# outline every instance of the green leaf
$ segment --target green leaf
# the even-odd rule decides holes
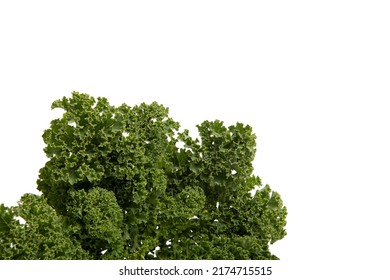
[[[3,232],[8,233],[11,228],[11,224],[13,219],[13,215],[11,210],[7,207],[4,206],[4,204],[0,204],[0,232]]]
[[[193,163],[190,163],[190,167],[189,167],[191,171],[195,173],[199,173],[200,168],[201,168],[200,166]]]

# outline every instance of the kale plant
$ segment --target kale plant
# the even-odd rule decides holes
[[[65,98],[53,102],[52,109],[59,108],[64,110],[62,118],[53,120],[50,126],[43,134],[48,161],[40,170],[37,185],[42,195],[25,194],[16,207],[0,206],[0,259],[234,259],[278,259],[269,251],[269,245],[284,237],[287,211],[279,195],[267,185],[263,187],[258,176],[253,175],[253,162],[256,150],[256,138],[250,126],[240,123],[227,127],[220,121],[205,121],[197,126],[200,139],[193,139],[187,130],[179,131],[179,124],[169,117],[168,109],[155,102],[132,107],[124,104],[118,107],[110,105],[106,98],[96,98],[73,91],[71,98]]]

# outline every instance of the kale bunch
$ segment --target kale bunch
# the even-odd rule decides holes
[[[106,98],[96,98],[73,91],[71,98],[65,98],[53,102],[52,109],[59,108],[64,110],[62,118],[53,120],[42,136],[46,145],[44,149],[48,159],[44,167],[40,169],[37,185],[42,195],[25,194],[16,207],[0,206],[0,259],[217,259],[278,259],[269,250],[269,245],[284,237],[287,212],[279,194],[275,192],[267,185],[263,187],[259,177],[253,175],[253,162],[256,150],[256,138],[251,127],[240,123],[227,127],[220,121],[205,121],[197,126],[200,139],[193,139],[187,130],[179,131],[179,124],[169,117],[167,108],[155,102],[132,107],[124,104],[118,107],[110,105]]]

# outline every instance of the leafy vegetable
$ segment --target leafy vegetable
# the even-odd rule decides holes
[[[287,212],[278,193],[272,191],[268,185],[257,190],[253,196],[250,192],[256,187],[261,187],[261,179],[253,174],[252,162],[255,156],[256,138],[250,126],[239,123],[225,128],[222,121],[206,121],[197,126],[201,139],[193,139],[187,130],[179,132],[179,124],[168,116],[168,109],[155,102],[132,107],[124,104],[118,107],[111,106],[105,98],[95,98],[74,91],[71,98],[65,98],[53,102],[52,109],[59,108],[64,110],[62,118],[53,120],[49,129],[44,131],[45,152],[49,160],[40,170],[37,184],[42,196],[25,194],[17,207],[8,208],[0,204],[0,259],[278,259],[269,252],[269,244],[281,239],[286,235],[285,229]],[[26,222],[22,225],[16,217],[22,217]]]

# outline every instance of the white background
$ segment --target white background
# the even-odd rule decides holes
[[[281,194],[288,211],[287,236],[272,247],[272,251],[291,269],[288,275],[296,279],[328,279],[346,276],[388,279],[387,262],[389,249],[389,183],[390,135],[389,131],[390,7],[385,1],[100,1],[0,1],[0,117],[1,121],[0,156],[1,171],[0,202],[14,206],[22,194],[29,192],[36,193],[37,172],[46,162],[41,135],[52,119],[58,117],[50,108],[52,102],[75,91],[106,97],[115,105],[156,101],[170,108],[170,115],[195,135],[195,125],[205,120],[221,119],[228,125],[239,121],[252,126],[258,138],[255,174]]]

